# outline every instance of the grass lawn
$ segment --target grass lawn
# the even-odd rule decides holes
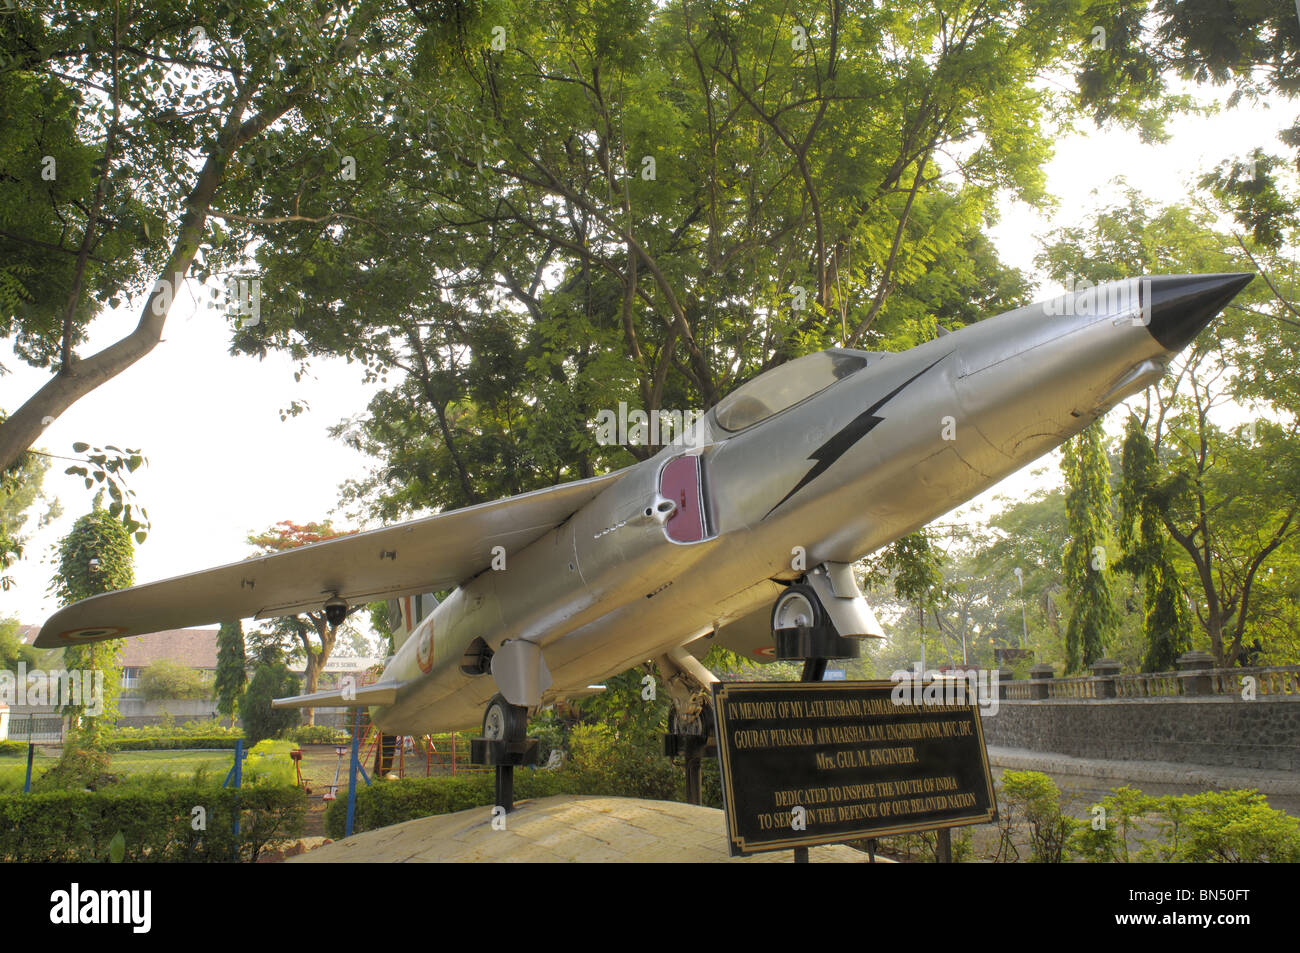
[[[189,778],[201,767],[205,767],[212,784],[221,784],[233,763],[233,751],[165,750],[148,751],[126,751],[113,753],[111,771],[120,776],[146,776],[152,774],[163,774]],[[26,755],[22,754],[0,756],[0,792],[21,791],[26,769]],[[37,747],[33,770],[34,779],[56,763],[59,757],[50,749]]]

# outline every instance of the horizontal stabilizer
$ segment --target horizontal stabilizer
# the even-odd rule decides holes
[[[320,691],[308,694],[275,699],[271,701],[272,708],[341,707],[364,707],[374,705],[390,705],[395,703],[400,682],[381,682],[374,684],[350,689],[345,693],[342,688]]]
[[[46,622],[34,644],[37,648],[52,648],[249,618],[263,619],[320,610],[328,599],[341,599],[350,606],[452,588],[490,567],[496,545],[511,555],[553,530],[625,473],[617,472],[446,512],[415,521],[341,537],[200,572],[90,597],[58,611]]]

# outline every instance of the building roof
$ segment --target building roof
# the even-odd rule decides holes
[[[168,630],[144,636],[124,638],[120,661],[120,666],[144,668],[161,659],[169,659],[190,668],[202,670],[215,670],[217,665],[217,641],[218,629],[187,628],[175,630]],[[19,636],[24,644],[31,644],[40,630],[40,626],[19,626]]]

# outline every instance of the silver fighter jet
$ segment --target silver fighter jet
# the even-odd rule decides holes
[[[277,706],[362,705],[385,733],[415,735],[482,725],[487,739],[519,740],[529,709],[591,692],[593,684],[649,659],[658,663],[680,725],[697,718],[713,677],[697,660],[714,643],[757,659],[772,658],[773,630],[828,621],[841,638],[883,635],[850,570],[851,563],[951,510],[1067,440],[1121,400],[1156,382],[1171,359],[1252,279],[1248,273],[1144,278],[1098,286],[998,315],[897,354],[833,348],[785,363],[737,388],[654,458],[609,474],[84,600],[59,611],[45,624],[35,645],[55,647],[240,618],[262,619],[323,608],[334,623],[356,604],[388,599],[398,643],[378,682],[277,700]],[[451,589],[440,604],[430,594]]]

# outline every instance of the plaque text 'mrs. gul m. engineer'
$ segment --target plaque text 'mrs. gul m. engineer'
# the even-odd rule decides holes
[[[891,681],[818,683],[714,683],[713,690],[727,827],[732,855],[993,821],[996,809],[980,717],[973,697],[957,704],[941,692],[907,693],[901,703]]]

